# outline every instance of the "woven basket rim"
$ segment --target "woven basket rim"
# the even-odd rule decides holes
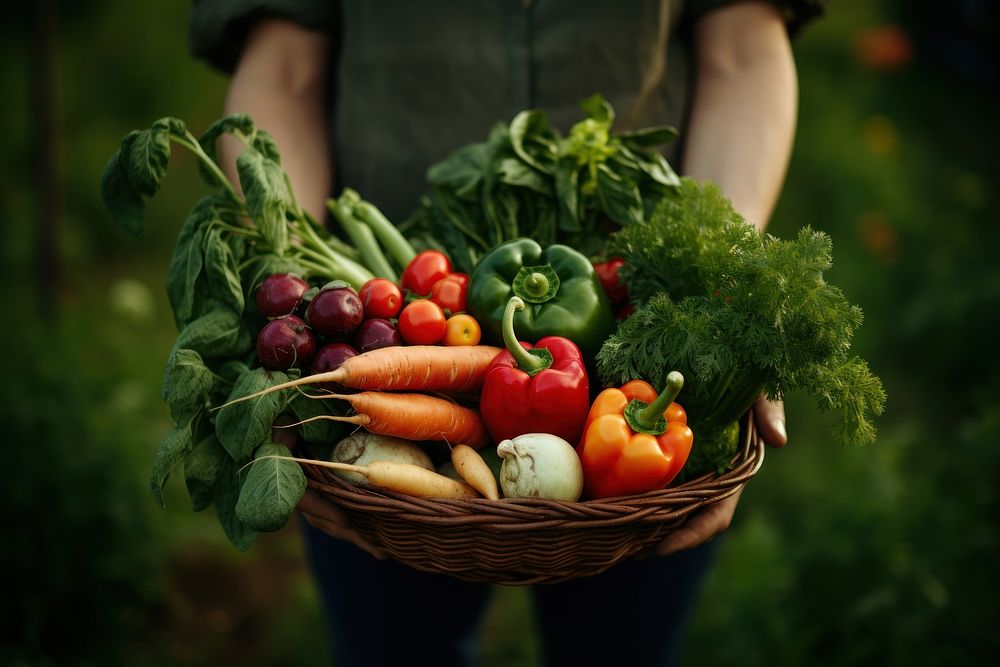
[[[534,498],[468,499],[421,498],[372,486],[358,486],[340,478],[329,469],[302,463],[310,488],[347,509],[375,514],[389,514],[418,524],[457,525],[479,524],[503,531],[533,530],[558,526],[600,528],[650,521],[661,521],[676,513],[668,510],[683,510],[685,514],[707,503],[723,499],[737,492],[761,467],[764,457],[764,444],[755,430],[751,412],[741,422],[741,444],[729,470],[721,475],[708,473],[679,485],[641,494],[570,502]]]

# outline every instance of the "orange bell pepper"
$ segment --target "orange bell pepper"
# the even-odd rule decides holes
[[[591,497],[601,498],[641,493],[665,487],[682,469],[690,453],[693,442],[693,433],[686,423],[686,414],[681,406],[673,402],[683,385],[683,376],[674,370],[668,375],[665,389],[658,395],[649,383],[639,380],[630,381],[618,389],[610,388],[603,391],[596,398],[589,413],[578,449],[583,467],[586,493]]]

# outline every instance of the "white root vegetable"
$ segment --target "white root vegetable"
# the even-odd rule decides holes
[[[399,438],[375,434],[365,431],[358,431],[340,441],[333,449],[330,460],[334,462],[365,466],[376,461],[390,461],[411,464],[434,472],[434,465],[428,454],[415,442]],[[364,475],[342,469],[334,473],[347,481],[359,485],[367,484],[369,480]]]
[[[583,489],[583,471],[579,457],[572,445],[560,437],[548,434],[526,434],[500,442],[496,452],[504,459],[501,468],[500,481],[504,496],[508,498],[532,497],[573,502],[579,499]]]

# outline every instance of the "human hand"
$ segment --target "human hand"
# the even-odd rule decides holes
[[[297,507],[304,517],[313,527],[335,538],[348,541],[380,560],[385,560],[387,556],[386,552],[372,544],[352,528],[344,512],[334,504],[326,500],[318,494],[307,489]]]
[[[666,555],[697,546],[711,539],[728,528],[735,513],[743,489],[742,485],[737,492],[727,498],[708,505],[691,515],[681,526],[670,533],[655,549],[657,555]],[[773,402],[761,397],[754,406],[754,421],[761,437],[765,443],[773,447],[784,447],[787,441],[783,403],[779,401]]]

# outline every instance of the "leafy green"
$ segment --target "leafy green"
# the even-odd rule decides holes
[[[886,397],[880,381],[862,360],[850,354],[852,338],[862,319],[861,309],[848,303],[841,291],[825,281],[823,273],[832,265],[830,240],[825,234],[804,227],[794,241],[763,236],[744,222],[715,185],[683,179],[680,188],[665,199],[646,225],[624,227],[609,238],[609,251],[626,259],[622,273],[639,308],[605,343],[596,361],[603,381],[612,383],[640,377],[658,385],[671,369],[683,372],[687,382],[679,400],[687,411],[696,434],[719,433],[738,419],[762,392],[775,399],[792,390],[802,390],[813,397],[820,409],[838,415],[836,435],[841,442],[863,444],[874,441],[873,415],[881,414]]]
[[[232,544],[240,551],[246,551],[250,546],[257,533],[238,517],[236,509],[241,490],[246,478],[246,471],[241,471],[233,460],[227,457],[223,464],[216,481],[214,501],[217,517],[224,531]]]
[[[196,444],[193,450],[184,462],[185,481],[194,511],[202,511],[214,502],[216,483],[229,457],[225,450],[219,442],[214,432],[210,432]]]
[[[650,149],[677,136],[672,128],[659,127],[613,135],[614,109],[598,94],[580,102],[586,117],[563,136],[549,126],[545,113],[535,110],[522,111],[507,125],[496,125],[484,142],[463,146],[426,172],[430,191],[406,226],[416,233],[433,239],[443,246],[458,270],[469,272],[480,256],[497,245],[514,238],[530,237],[545,245],[563,241],[590,255],[599,252],[605,222],[609,219],[621,225],[641,224],[659,200],[680,182],[662,155]]]
[[[205,251],[204,261],[205,275],[208,282],[208,292],[209,296],[231,307],[237,314],[242,314],[245,304],[244,295],[235,254],[228,243],[223,239],[221,230],[217,228],[209,231],[205,241]]]
[[[273,457],[289,457],[291,452],[282,445],[267,442],[259,448],[240,492],[235,512],[238,519],[253,530],[264,532],[276,531],[285,525],[305,491],[307,483],[304,473],[298,463]]]
[[[218,305],[204,315],[193,321],[182,330],[176,340],[172,357],[178,350],[187,348],[198,352],[203,358],[230,357],[244,354],[252,348],[253,342],[248,328],[241,320],[240,316],[230,308]]]
[[[150,489],[159,506],[164,507],[162,492],[163,487],[174,468],[183,461],[193,448],[193,423],[199,412],[190,412],[180,417],[164,437],[154,459],[150,480]]]
[[[215,385],[216,377],[206,365],[197,351],[180,347],[169,359],[165,370],[162,391],[162,398],[168,405],[175,420],[181,414],[202,408]]]
[[[237,403],[219,410],[216,420],[216,432],[222,445],[235,461],[243,462],[249,459],[255,449],[270,438],[272,424],[287,404],[287,391],[276,391],[258,398]],[[286,382],[288,378],[286,374],[278,371],[268,371],[262,367],[245,372],[237,380],[227,400],[232,401],[258,392],[272,386]]]
[[[289,243],[289,233],[286,217],[287,211],[297,209],[285,179],[285,174],[277,160],[257,150],[247,150],[240,154],[236,163],[240,183],[245,195],[247,209],[260,234],[273,253],[280,256],[287,251]]]

